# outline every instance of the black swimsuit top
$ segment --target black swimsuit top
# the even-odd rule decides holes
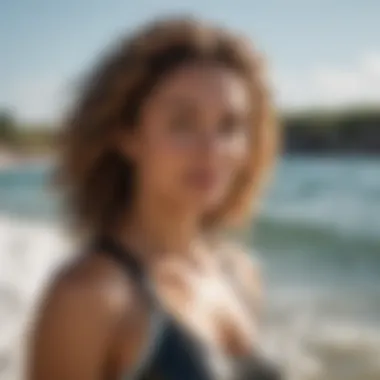
[[[116,261],[136,283],[149,304],[151,311],[151,330],[148,345],[137,367],[124,375],[123,380],[152,380],[156,379],[167,380],[281,380],[280,373],[274,365],[256,354],[244,358],[234,359],[234,376],[222,376],[223,372],[218,374],[210,364],[211,360],[203,345],[183,328],[166,312],[161,308],[144,272],[142,265],[122,246],[110,239],[100,239],[96,245],[96,251],[106,255]]]

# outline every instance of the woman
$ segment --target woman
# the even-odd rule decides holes
[[[275,152],[275,136],[270,103],[260,59],[247,42],[219,28],[188,19],[169,19],[150,24],[119,44],[94,72],[67,126],[61,172],[70,208],[87,243],[84,254],[57,276],[40,311],[32,342],[29,372],[32,380],[153,379],[260,379],[277,377],[258,358],[256,324],[259,290],[257,270],[244,252],[221,241],[218,235],[224,227],[242,219],[243,214],[250,210],[249,202],[256,199]]]

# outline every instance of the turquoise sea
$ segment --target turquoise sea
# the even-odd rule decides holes
[[[266,285],[267,301],[264,337],[266,348],[285,363],[290,379],[343,380],[380,380],[380,160],[353,157],[325,158],[287,157],[279,163],[271,188],[264,201],[258,218],[244,234],[244,239],[261,261]],[[22,343],[22,327],[27,325],[36,300],[53,266],[70,247],[70,242],[61,227],[62,216],[58,198],[47,185],[52,165],[48,163],[0,170],[0,380],[19,379],[18,375]]]

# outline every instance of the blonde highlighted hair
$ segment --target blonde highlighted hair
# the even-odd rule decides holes
[[[138,128],[141,107],[153,88],[167,73],[186,63],[202,61],[221,64],[235,71],[243,77],[252,99],[252,141],[251,156],[245,168],[239,175],[230,195],[215,213],[206,216],[207,225],[215,227],[224,222],[240,219],[252,209],[250,205],[256,200],[275,156],[277,144],[277,131],[270,93],[266,80],[262,58],[246,40],[222,28],[188,18],[173,18],[154,21],[121,41],[94,70],[86,81],[79,100],[68,118],[63,130],[63,148],[58,174],[67,196],[68,205],[79,225],[92,233],[99,233],[103,228],[112,226],[126,212],[129,205],[133,202],[135,169],[117,150],[113,143],[115,136],[121,128]]]

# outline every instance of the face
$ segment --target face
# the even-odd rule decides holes
[[[243,79],[231,70],[218,66],[194,64],[179,68],[160,82],[146,101],[141,111],[140,123],[134,136],[129,141],[129,155],[132,154],[138,170],[140,190],[176,204],[193,212],[205,213],[215,208],[224,200],[247,159],[249,147],[249,123],[250,103]]]

